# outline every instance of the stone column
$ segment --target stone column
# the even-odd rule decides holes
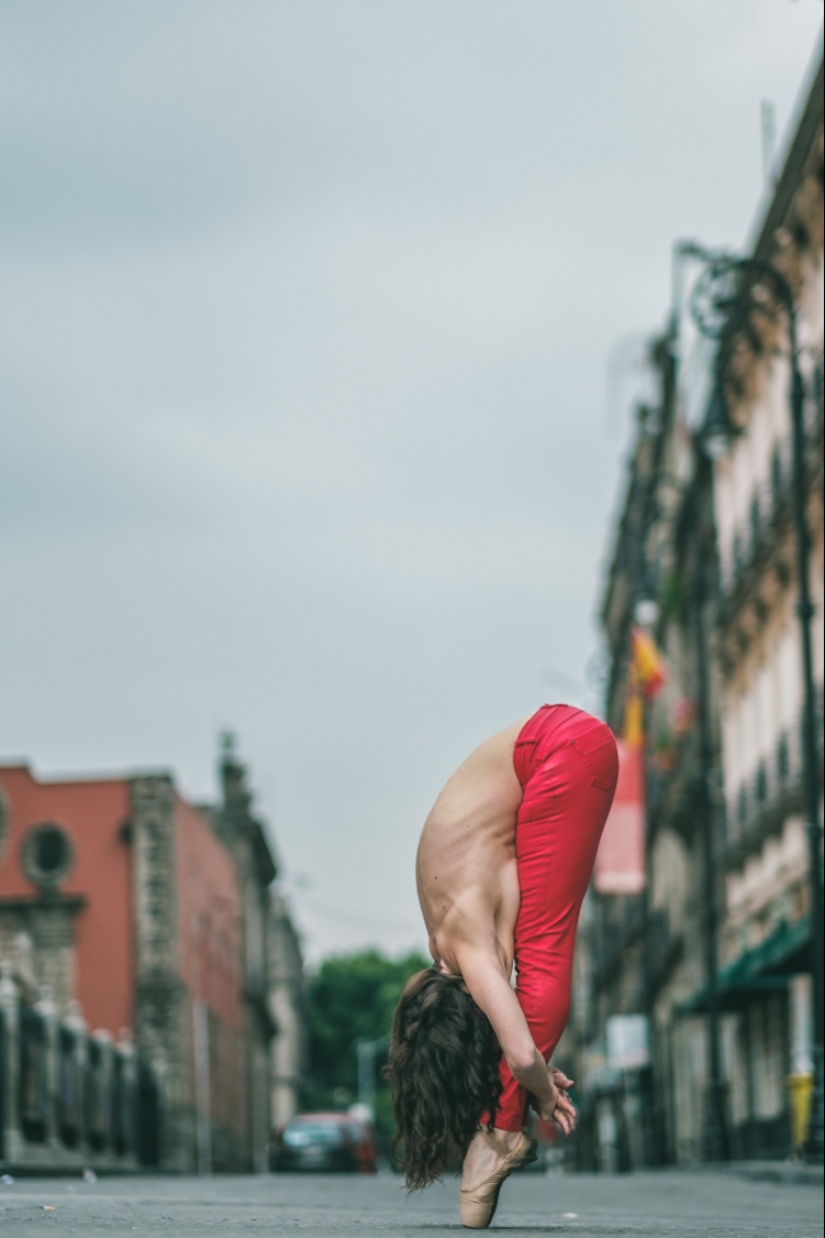
[[[161,1100],[161,1168],[192,1173],[196,1168],[196,1130],[191,1057],[188,995],[180,978],[178,952],[178,911],[174,789],[169,775],[135,777],[131,783],[131,834],[136,957],[135,1026],[137,1050],[155,1069]]]
[[[47,1109],[45,1124],[45,1146],[56,1156],[59,1151],[58,1109],[59,1069],[59,1026],[56,1006],[53,1000],[51,986],[43,983],[40,987],[40,997],[34,1008],[43,1021],[45,1038]]]
[[[112,1146],[113,1056],[113,1043],[111,1034],[106,1029],[98,1029],[91,1036],[99,1051],[99,1076],[101,1123],[101,1134],[103,1138],[102,1154],[111,1154]]]
[[[4,1035],[2,1043],[5,1047],[4,1060],[0,1065],[4,1073],[5,1097],[5,1108],[3,1138],[4,1160],[12,1165],[22,1160],[23,1144],[19,1114],[19,994],[13,978],[10,964],[3,961],[0,965],[0,1009],[4,1022]]]
[[[212,1140],[212,1108],[210,1077],[209,1012],[203,1001],[195,999],[192,1003],[192,1031],[195,1081],[197,1150],[198,1172],[202,1175],[211,1174],[213,1157]]]
[[[123,1109],[121,1120],[126,1147],[117,1154],[134,1161],[136,1145],[136,1103],[137,1081],[137,1064],[134,1044],[130,1029],[124,1027],[120,1031],[116,1050],[122,1064],[121,1070],[122,1090],[121,1102]]]
[[[84,1101],[88,1071],[88,1026],[82,1015],[80,1003],[74,999],[69,1002],[69,1012],[64,1022],[66,1027],[74,1035],[72,1069],[73,1073],[72,1088],[76,1089],[75,1102],[78,1106],[78,1148],[88,1148],[86,1125],[87,1120],[86,1107]]]

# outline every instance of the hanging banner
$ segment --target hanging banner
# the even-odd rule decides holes
[[[618,740],[619,771],[616,792],[611,810],[605,825],[596,859],[594,877],[595,889],[602,894],[638,894],[644,890],[646,882],[645,855],[645,825],[643,744]]]

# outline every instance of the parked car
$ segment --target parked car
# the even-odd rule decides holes
[[[376,1173],[377,1169],[376,1151],[371,1125],[361,1118],[344,1113],[314,1113],[296,1116],[276,1135],[270,1147],[270,1168],[279,1172],[298,1172],[303,1171]]]

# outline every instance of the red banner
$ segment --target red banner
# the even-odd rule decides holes
[[[619,773],[615,798],[603,832],[595,863],[595,888],[601,894],[638,894],[645,888],[646,880],[645,856],[645,825],[643,745],[630,745],[618,739]]]

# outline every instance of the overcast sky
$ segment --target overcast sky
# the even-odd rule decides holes
[[[594,617],[622,470],[634,338],[665,321],[673,238],[741,246],[762,193],[760,100],[774,101],[780,131],[788,122],[820,34],[822,0],[99,0],[0,0],[0,430],[0,760],[26,757],[41,775],[170,766],[188,795],[213,795],[218,732],[233,727],[276,842],[309,958],[371,942],[394,952],[424,942],[414,891],[413,858],[421,823],[446,776],[481,739],[552,699],[599,707],[585,669],[598,644]]]

